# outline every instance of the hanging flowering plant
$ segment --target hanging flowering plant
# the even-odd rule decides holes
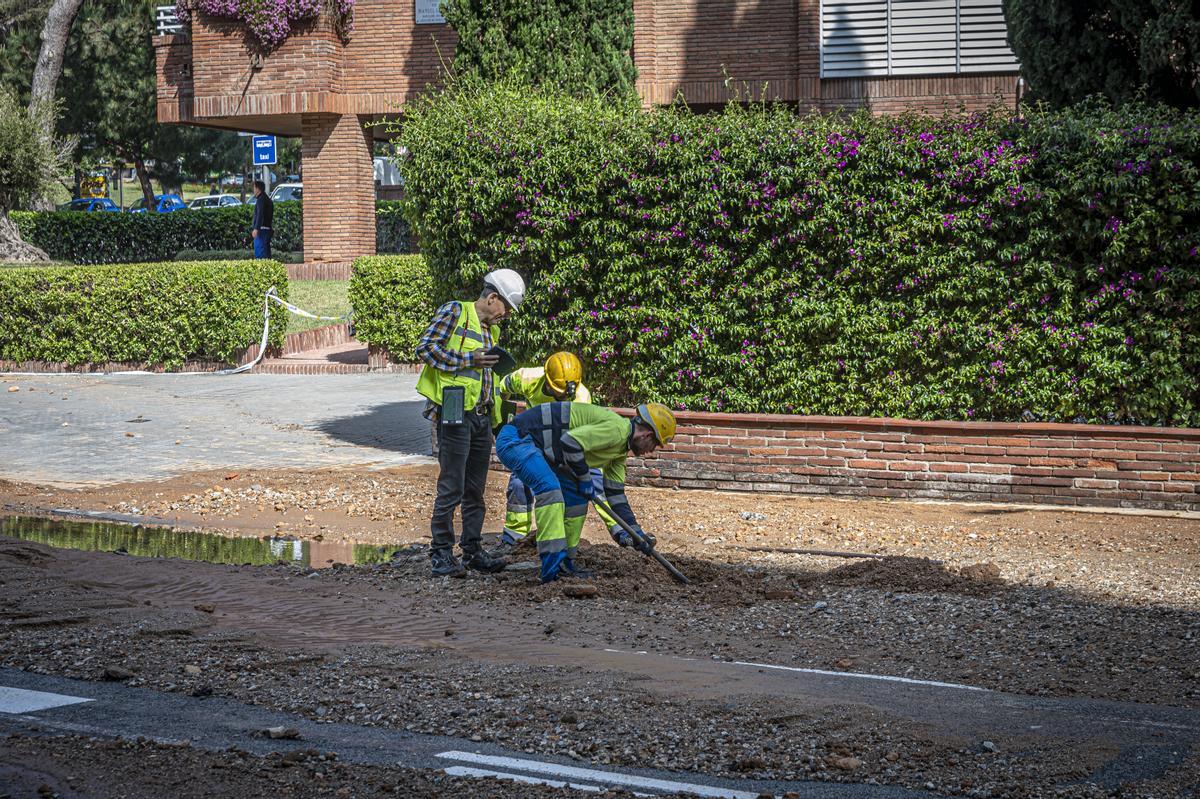
[[[176,0],[177,15],[181,22],[187,23],[193,11],[200,11],[216,17],[240,20],[254,40],[268,50],[277,47],[284,42],[298,23],[318,18],[323,11],[330,15],[340,35],[347,37],[352,29],[354,0]]]

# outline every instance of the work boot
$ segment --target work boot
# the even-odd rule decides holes
[[[512,537],[506,530],[499,538],[497,544],[491,549],[486,552],[491,558],[508,558],[524,540]]]
[[[488,553],[481,551],[476,551],[472,553],[464,553],[464,564],[466,568],[486,574],[496,573],[505,569],[507,565],[507,561],[502,558],[494,557]]]
[[[431,572],[433,577],[451,577],[460,578],[465,576],[466,570],[462,563],[451,552],[438,550],[431,553]]]
[[[588,579],[595,576],[595,572],[580,566],[572,558],[568,557],[563,562],[560,568],[563,573],[569,576],[580,579]]]

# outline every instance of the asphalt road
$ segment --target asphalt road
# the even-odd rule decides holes
[[[189,471],[226,468],[278,468],[368,464],[388,466],[426,459],[431,451],[430,425],[421,415],[425,400],[415,392],[416,374],[314,375],[304,376],[260,374],[221,375],[199,374],[149,374],[0,376],[0,435],[5,445],[5,457],[0,460],[0,478],[67,486],[161,479]]]
[[[595,788],[618,786],[645,795],[686,792],[703,796],[754,799],[764,793],[777,795],[795,790],[808,799],[923,799],[937,794],[891,787],[831,783],[730,780],[700,775],[615,767],[595,768],[583,762],[507,750],[498,746],[449,737],[422,735],[373,727],[331,723],[325,724],[216,697],[198,698],[128,687],[120,684],[87,682],[0,668],[0,734],[74,733],[100,737],[149,738],[166,742],[190,741],[190,745],[216,751],[233,746],[259,755],[308,748],[337,752],[340,761],[373,765],[394,765],[443,770],[455,776],[498,776],[509,779],[565,782]],[[296,740],[271,739],[260,734],[267,729],[281,726],[297,729],[301,736]],[[35,709],[60,702],[73,703]]]

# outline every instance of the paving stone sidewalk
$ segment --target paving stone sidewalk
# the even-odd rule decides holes
[[[428,460],[431,449],[430,427],[420,414],[425,401],[415,392],[415,374],[290,375],[250,374],[223,376],[208,374],[174,375],[128,374],[120,375],[0,375],[0,478],[65,486],[161,479],[189,471],[217,468],[278,468],[369,464],[383,466]]]

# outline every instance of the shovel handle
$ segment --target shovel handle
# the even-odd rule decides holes
[[[640,543],[645,543],[645,537],[614,512],[608,503],[598,498],[593,498],[593,503],[611,517],[623,530]],[[678,582],[685,585],[690,584],[690,580],[664,556],[651,545],[648,552],[643,553],[655,560]]]

